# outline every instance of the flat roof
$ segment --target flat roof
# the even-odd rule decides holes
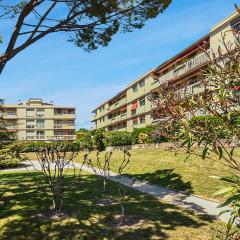
[[[127,87],[122,90],[109,99],[107,100],[106,100],[96,107],[92,112],[92,113],[96,111],[99,108],[106,104],[106,103],[111,101],[119,97],[125,93],[128,89],[141,80],[146,77],[151,73],[155,70],[154,69],[149,71],[143,75],[139,77],[128,85],[127,86]]]
[[[226,24],[227,24],[231,21],[240,16],[240,13],[239,15],[238,11],[233,12],[231,15],[229,15],[225,18],[212,27],[210,31],[211,33],[215,31],[219,28]]]

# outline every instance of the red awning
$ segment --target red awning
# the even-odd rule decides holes
[[[125,106],[120,109],[121,112],[125,112],[127,110],[127,106]]]
[[[137,109],[138,104],[139,103],[136,102],[132,103],[131,111],[135,110],[136,109]]]

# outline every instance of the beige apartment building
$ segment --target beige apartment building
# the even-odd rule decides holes
[[[93,110],[94,115],[92,120],[95,124],[95,128],[98,129],[103,128],[109,131],[127,131],[131,132],[135,128],[146,127],[144,126],[151,125],[158,120],[152,116],[153,107],[148,97],[159,89],[159,84],[166,83],[166,82],[176,90],[176,92],[184,94],[186,92],[191,94],[195,94],[202,91],[203,87],[200,80],[204,77],[202,72],[208,68],[209,58],[202,52],[201,48],[203,48],[211,53],[216,52],[221,45],[221,33],[227,34],[226,38],[229,43],[234,43],[234,36],[231,29],[240,30],[240,15],[236,12],[231,15],[214,26],[207,35],[197,41],[187,48],[159,66],[131,83],[124,89],[110,99],[106,101]]]
[[[16,104],[5,104],[1,106],[0,111],[0,116],[2,116],[4,120],[6,120],[11,130],[16,130],[17,132],[18,139],[25,140],[43,141],[54,140],[75,140],[75,122],[76,116],[74,107],[56,106],[52,103],[46,103],[41,100],[43,99],[31,98],[26,102],[20,102]]]

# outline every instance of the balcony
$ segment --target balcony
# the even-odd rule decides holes
[[[17,114],[15,113],[3,113],[2,116],[4,119],[17,119]]]
[[[45,136],[43,135],[38,135],[40,136],[36,136],[36,140],[45,140]]]
[[[38,114],[37,112],[36,116],[37,118],[42,119],[43,119],[45,115],[43,114]]]
[[[121,114],[117,116],[110,119],[109,118],[110,123],[113,123],[124,120],[125,118],[126,120],[127,115],[128,114],[125,113]]]
[[[176,95],[182,96],[187,95],[187,96],[197,94],[204,91],[204,87],[202,83],[201,82],[197,82],[197,83],[190,85],[184,88],[182,88],[176,91]]]
[[[29,129],[34,129],[35,127],[35,125],[26,125],[26,128]]]
[[[66,114],[62,113],[54,113],[54,118],[59,119],[75,119],[76,117],[77,116],[73,113],[69,113],[71,114],[65,113]]]
[[[125,98],[124,98],[119,101],[115,103],[110,106],[109,105],[108,111],[112,111],[117,109],[127,103],[127,99]]]
[[[54,124],[54,129],[75,129],[75,124]]]
[[[44,129],[45,127],[45,125],[43,124],[36,124],[36,129]]]
[[[164,75],[159,78],[159,80],[162,84],[163,83],[170,80],[185,74],[188,72],[209,61],[209,60],[205,53],[201,53],[182,64],[178,66],[174,69],[168,72]]]

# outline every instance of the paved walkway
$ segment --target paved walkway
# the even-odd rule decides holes
[[[220,209],[218,207],[219,203],[196,196],[193,195],[175,191],[143,181],[137,181],[125,176],[118,177],[115,173],[111,172],[109,173],[111,181],[119,182],[127,187],[132,188],[136,190],[153,196],[158,198],[162,201],[181,207],[189,209],[201,214],[207,214],[213,216],[217,218],[220,212],[224,210],[230,209],[229,207],[225,207]],[[16,169],[9,169],[3,170],[3,172],[22,171],[26,171],[26,168],[30,171],[37,170],[41,169],[40,164],[36,161],[32,161],[34,164],[34,166],[29,165],[26,161],[26,167]],[[99,175],[99,171],[95,168],[95,170],[87,166],[83,166],[82,169],[89,172]],[[219,217],[222,221],[227,222],[230,216],[228,212]],[[81,167],[80,163],[74,163],[75,167]],[[73,168],[72,164],[69,168]]]

